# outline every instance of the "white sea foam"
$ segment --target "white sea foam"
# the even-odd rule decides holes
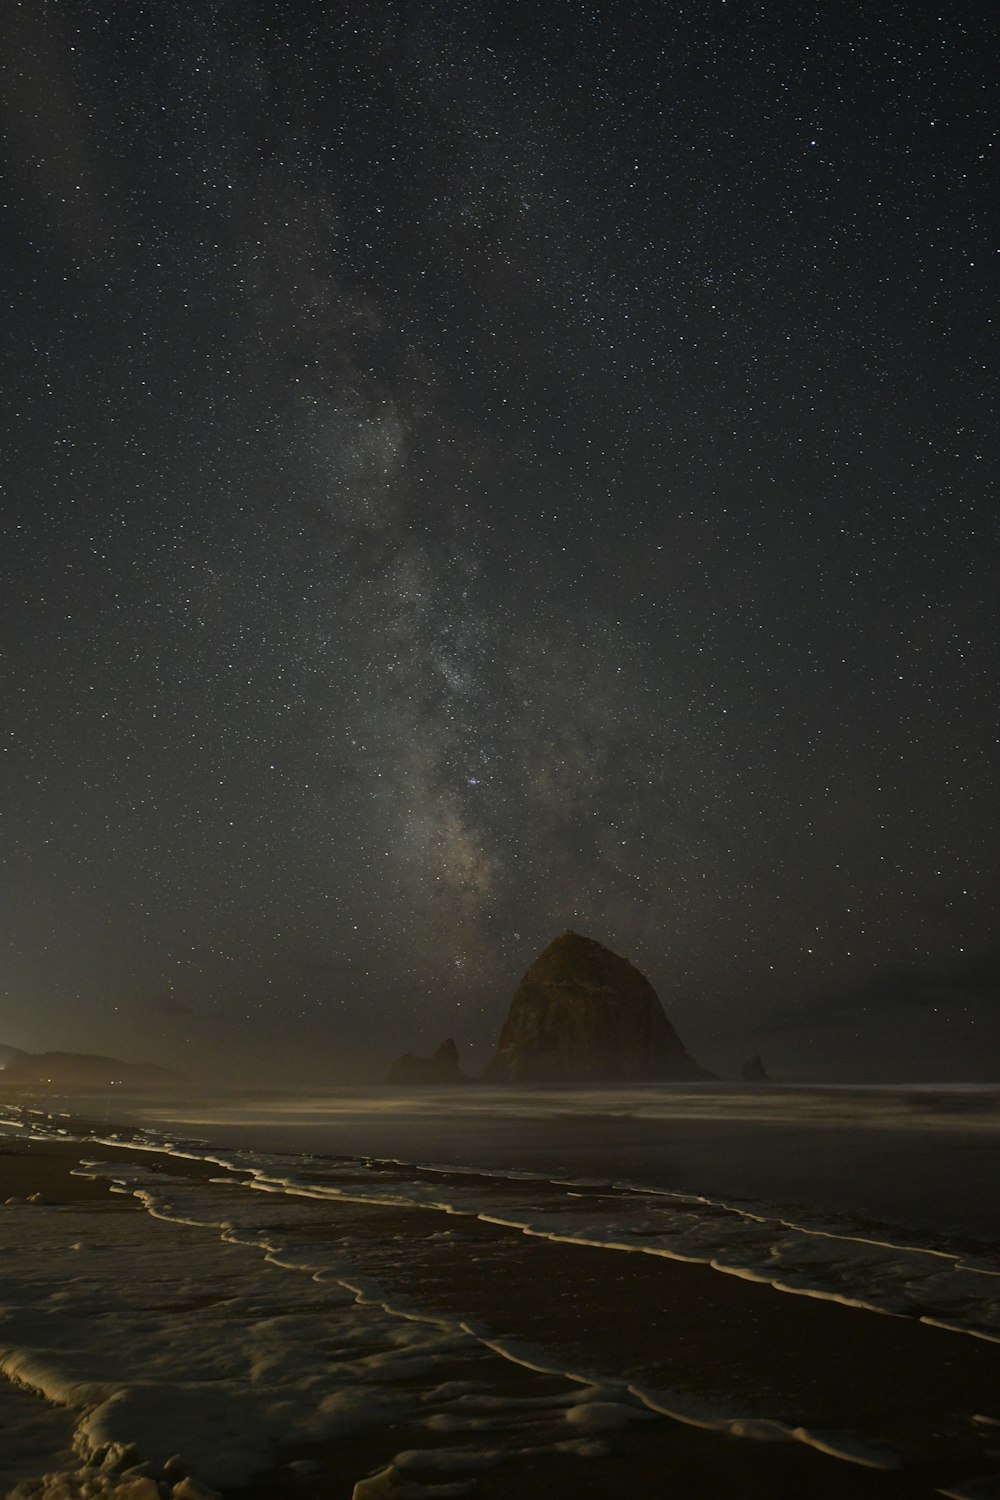
[[[722,1274],[770,1285],[775,1291],[827,1301],[883,1315],[913,1317],[957,1333],[1000,1340],[1000,1269],[974,1257],[864,1233],[854,1234],[806,1224],[716,1199],[614,1182],[600,1201],[604,1212],[582,1223],[574,1212],[572,1232],[567,1232],[566,1202],[579,1206],[578,1181],[570,1187],[543,1174],[474,1171],[458,1172],[440,1165],[426,1168],[395,1161],[391,1164],[410,1175],[383,1178],[386,1163],[338,1162],[332,1182],[304,1181],[298,1158],[285,1159],[294,1171],[277,1174],[278,1158],[231,1157],[148,1140],[141,1149],[220,1166],[253,1192],[309,1200],[420,1209],[482,1221],[560,1244],[586,1246],[704,1265]],[[122,1137],[108,1137],[103,1144],[124,1145]],[[539,1197],[539,1186],[551,1191]]]
[[[355,1488],[356,1500],[386,1495],[466,1494],[479,1455],[558,1450],[594,1457],[606,1450],[599,1434],[650,1415],[757,1441],[797,1442],[852,1464],[892,1469],[898,1458],[883,1446],[743,1412],[579,1370],[460,1319],[433,1317],[345,1263],[342,1250],[307,1235],[326,1223],[331,1203],[389,1207],[470,1218],[549,1241],[697,1263],[786,1292],[933,1323],[956,1333],[991,1339],[1000,1334],[997,1269],[954,1253],[792,1221],[756,1208],[629,1183],[554,1180],[548,1174],[416,1166],[399,1160],[305,1160],[293,1155],[225,1151],[146,1133],[90,1138],[86,1175],[108,1179],[162,1225],[168,1245],[149,1233],[144,1215],[103,1215],[98,1245],[72,1210],[8,1209],[0,1297],[0,1371],[66,1413],[45,1441],[57,1488],[42,1490],[18,1455],[16,1500],[63,1500],[92,1483],[94,1495],[122,1488],[114,1455],[135,1450],[163,1478],[183,1431],[185,1475],[169,1480],[173,1500],[188,1500],[178,1486],[239,1484],[273,1464],[280,1447],[407,1421],[435,1432],[495,1434],[489,1446],[458,1450],[474,1462],[413,1460],[409,1449]],[[440,1364],[480,1359],[484,1349],[527,1371],[566,1381],[566,1394],[527,1402],[492,1396],[473,1381],[434,1384]],[[101,1145],[143,1151],[154,1167],[185,1162],[219,1168],[219,1175],[194,1179],[98,1156]],[[52,1131],[37,1118],[10,1122],[43,1138]],[[517,1434],[538,1429],[541,1441],[524,1445]],[[64,1466],[71,1439],[80,1465]],[[286,1223],[293,1201],[298,1235]]]
[[[79,1239],[80,1210],[41,1207],[6,1211],[0,1306],[0,1369],[13,1396],[32,1391],[65,1415],[41,1450],[7,1455],[13,1500],[58,1500],[87,1493],[137,1500],[154,1480],[178,1500],[193,1500],[193,1487],[237,1486],[272,1466],[282,1445],[315,1442],[406,1421],[418,1426],[447,1426],[449,1415],[476,1415],[476,1381],[436,1383],[435,1370],[463,1362],[481,1373],[483,1344],[460,1324],[389,1304],[376,1289],[348,1281],[325,1249],[299,1241],[278,1243],[259,1221],[259,1200],[223,1202],[206,1184],[97,1161],[88,1170],[128,1187],[162,1226],[152,1234],[146,1214],[100,1216],[100,1239]],[[606,1426],[614,1402],[567,1382],[565,1394],[530,1415],[545,1448],[577,1440],[568,1435]],[[498,1398],[486,1408],[491,1427],[507,1440],[498,1453],[521,1451],[508,1440],[525,1422],[524,1407]],[[572,1418],[578,1405],[601,1406],[594,1418]],[[68,1447],[77,1454],[73,1469],[64,1467]],[[637,1402],[630,1403],[633,1417],[645,1415]]]
[[[583,1221],[575,1211],[569,1231],[566,1206],[579,1210],[581,1180],[555,1181],[546,1173],[414,1164],[397,1159],[338,1160],[334,1165],[306,1161],[307,1167],[332,1173],[332,1181],[304,1180],[302,1157],[226,1152],[149,1135],[140,1142],[118,1134],[93,1138],[96,1144],[123,1146],[218,1166],[255,1193],[399,1208],[419,1208],[451,1216],[469,1217],[565,1245],[581,1245],[705,1265],[722,1274],[766,1284],[783,1293],[829,1301],[875,1313],[916,1318],[947,1330],[989,1340],[1000,1340],[1000,1268],[964,1254],[912,1244],[902,1239],[805,1223],[742,1204],[628,1182],[601,1184],[600,1213]]]

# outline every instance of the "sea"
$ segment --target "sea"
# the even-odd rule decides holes
[[[84,1234],[67,1208],[6,1213],[0,1295],[0,1434],[19,1430],[7,1491],[18,1500],[70,1500],[150,1477],[157,1494],[187,1500],[182,1484],[255,1497],[272,1493],[276,1471],[301,1496],[519,1494],[518,1465],[568,1464],[576,1478],[549,1473],[543,1493],[603,1495],[593,1461],[622,1450],[655,1474],[660,1430],[701,1442],[743,1439],[741,1464],[779,1465],[746,1494],[878,1494],[941,1494],[977,1500],[1000,1495],[1000,1089],[991,1086],[648,1085],[611,1089],[342,1089],[315,1093],[35,1100],[0,1109],[0,1135],[81,1142],[81,1170],[145,1212],[90,1217]],[[664,1438],[678,1496],[706,1493],[689,1476],[699,1463],[676,1437]],[[839,1485],[780,1468],[791,1449],[843,1476]]]

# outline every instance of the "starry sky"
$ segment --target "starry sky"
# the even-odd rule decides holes
[[[1000,262],[998,13],[983,3],[525,0],[365,4],[314,0],[14,0],[3,19],[0,663],[0,1041],[23,1047],[106,1051],[225,1078],[316,1082],[377,1077],[394,1054],[454,1036],[469,1067],[485,1064],[518,978],[544,943],[569,926],[623,951],[650,977],[691,1052],[724,1074],[758,1048],[777,1077],[1000,1079],[996,327]]]

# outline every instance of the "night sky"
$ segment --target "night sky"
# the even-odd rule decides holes
[[[393,3],[26,0],[6,7],[3,26],[2,410],[0,1043],[111,1052],[217,1076],[318,1082],[378,1076],[394,1053],[455,1037],[470,1068],[485,1062],[520,974],[547,940],[571,926],[625,953],[650,977],[691,1052],[730,1074],[754,1050],[783,1078],[1000,1078],[1000,847],[996,313],[1000,283],[998,16],[993,4],[857,3]]]

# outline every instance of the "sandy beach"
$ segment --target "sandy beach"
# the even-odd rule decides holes
[[[918,1321],[797,1295],[702,1265],[533,1235],[481,1216],[442,1214],[439,1208],[308,1198],[311,1178],[329,1185],[329,1169],[303,1170],[300,1194],[247,1193],[251,1173],[173,1154],[63,1139],[33,1140],[11,1130],[0,1140],[0,1232],[4,1255],[0,1448],[6,1495],[51,1499],[88,1494],[183,1500],[211,1491],[260,1500],[470,1493],[500,1499],[526,1491],[558,1497],[658,1494],[793,1497],[987,1495],[999,1445],[1000,1344]],[[18,1271],[34,1311],[17,1333]],[[248,1447],[239,1416],[244,1394],[260,1439]],[[228,1458],[212,1450],[211,1396]],[[155,1424],[133,1396],[137,1385],[159,1405]],[[575,1193],[581,1219],[605,1192]]]

